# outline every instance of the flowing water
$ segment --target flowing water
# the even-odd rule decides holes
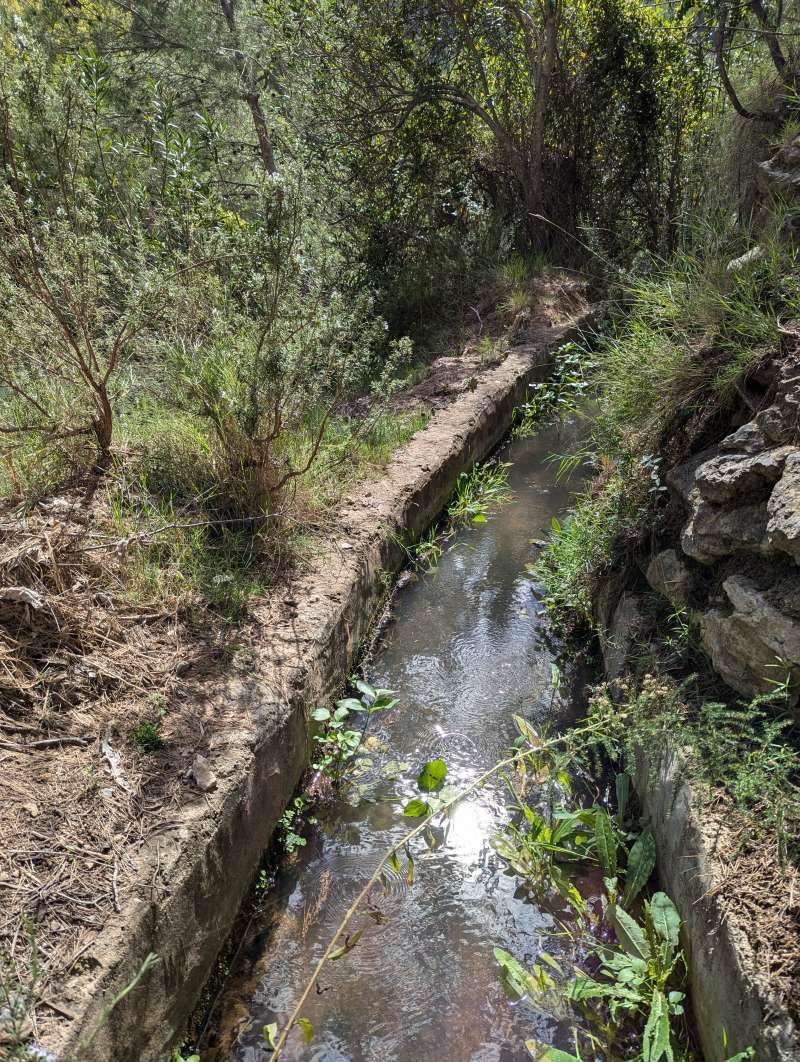
[[[448,782],[463,785],[491,766],[516,738],[512,712],[537,723],[569,709],[552,691],[551,666],[559,649],[526,566],[552,519],[569,509],[576,483],[558,482],[549,455],[574,446],[574,429],[551,428],[530,439],[513,441],[501,457],[511,462],[510,481],[515,497],[484,524],[466,527],[448,542],[437,570],[398,590],[391,620],[366,671],[372,684],[397,690],[399,705],[373,718],[353,782],[323,811],[291,866],[281,871],[239,961],[239,1001],[227,1007],[227,1027],[236,1022],[235,1043],[213,1052],[213,1057],[249,1062],[268,1058],[261,1032],[265,1023],[285,1021],[306,981],[345,912],[385,851],[415,823],[402,815],[403,803],[417,794],[416,777],[423,762],[441,756],[449,767]],[[507,819],[501,782],[489,785],[455,808],[443,846],[432,852],[419,840],[415,847],[415,884],[387,869],[388,888],[372,890],[371,915],[357,915],[349,931],[365,926],[363,937],[346,957],[328,965],[302,1012],[315,1028],[310,1045],[295,1028],[283,1058],[333,1062],[415,1062],[434,1058],[457,1062],[507,1062],[529,1058],[523,1042],[533,1036],[569,1050],[572,1045],[565,1027],[505,998],[492,950],[498,944],[529,965],[541,949],[559,955],[556,918],[527,900],[489,845],[491,833]]]

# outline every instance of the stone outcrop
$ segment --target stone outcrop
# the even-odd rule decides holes
[[[684,606],[688,604],[693,588],[694,578],[685,560],[673,549],[667,549],[656,555],[649,563],[646,574],[647,581],[654,589],[676,606]]]
[[[771,547],[784,551],[800,563],[800,453],[793,453],[787,459],[782,476],[773,490],[767,503],[768,521],[766,531],[768,541]]]
[[[639,604],[639,595],[627,591],[622,593],[614,610],[608,630],[602,633],[600,639],[605,671],[609,678],[617,678],[623,671],[634,644],[643,637],[646,631],[647,623]]]
[[[762,408],[716,446],[705,449],[669,470],[666,479],[676,505],[683,516],[678,548],[662,550],[649,563],[645,574],[650,586],[676,606],[689,607],[695,613],[704,646],[717,672],[734,689],[747,697],[766,692],[788,676],[800,682],[800,362],[795,360],[768,366],[773,378]]]
[[[723,589],[732,611],[713,609],[700,615],[703,644],[710,656],[715,669],[728,684],[748,697],[768,692],[788,676],[795,681],[800,677],[800,623],[771,603],[767,593],[744,575],[733,575],[724,581]]]

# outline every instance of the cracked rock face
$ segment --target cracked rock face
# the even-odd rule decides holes
[[[787,458],[782,476],[773,490],[767,503],[768,521],[766,531],[770,545],[789,554],[800,564],[800,452],[795,452]]]
[[[720,559],[740,551],[762,552],[766,546],[767,513],[763,503],[733,508],[728,508],[711,504],[696,496],[693,504],[691,516],[681,535],[681,547],[686,555],[705,564],[711,564]]]
[[[733,689],[748,697],[769,691],[788,675],[800,682],[800,373],[797,362],[791,359],[767,368],[775,379],[765,408],[714,447],[705,450],[668,472],[667,483],[687,514],[680,535],[680,549],[664,550],[651,560],[646,573],[649,584],[676,606],[692,601],[693,585],[702,586],[705,580],[694,574],[686,558],[700,562],[709,572],[709,586],[721,586],[721,596],[697,613],[703,643],[717,672]]]
[[[728,684],[740,693],[750,696],[770,691],[788,675],[796,679],[800,676],[800,625],[769,602],[765,593],[744,575],[734,575],[724,581],[723,588],[732,608],[730,615],[718,609],[705,613],[700,620],[703,644],[710,656],[715,669]]]
[[[754,454],[742,453],[725,453],[700,465],[695,473],[695,484],[702,498],[712,503],[723,504],[738,500],[744,495],[765,494],[781,476],[786,459],[794,450],[789,446],[781,446]]]
[[[647,580],[651,587],[677,606],[685,605],[689,600],[693,585],[693,578],[688,566],[683,558],[673,549],[666,549],[659,553],[651,560],[646,573]]]

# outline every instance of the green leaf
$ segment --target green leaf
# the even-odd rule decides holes
[[[340,722],[347,718],[350,713],[348,708],[344,706],[340,705],[335,711],[332,719],[336,722]]]
[[[313,1025],[309,1019],[301,1017],[297,1019],[296,1023],[302,1030],[304,1041],[306,1044],[311,1043],[314,1034]]]
[[[629,800],[630,794],[631,779],[627,773],[621,772],[616,775],[615,784],[617,803],[617,821],[621,824],[624,820]]]
[[[639,959],[647,961],[650,957],[650,949],[642,927],[622,908],[617,905],[609,905],[607,912],[609,918],[614,926],[616,934],[620,944],[627,953]]]
[[[270,1048],[274,1049],[278,1031],[277,1023],[273,1022],[263,1026],[262,1035],[265,1042]]]
[[[680,916],[671,899],[664,892],[656,892],[648,902],[648,905],[654,928],[659,937],[670,944],[673,948],[678,946],[681,921]]]
[[[536,999],[547,988],[556,983],[540,967],[535,967],[536,973],[530,972],[508,952],[496,946],[493,950],[496,959],[500,965],[501,979],[504,989],[511,999],[518,1000],[525,996]]]
[[[554,969],[558,974],[563,976],[563,969],[556,959],[547,952],[541,951],[538,956],[539,961],[544,963]]]
[[[482,524],[487,522],[487,518],[484,514],[480,514],[475,515],[471,518],[471,522],[477,524]]]
[[[598,857],[604,877],[612,878],[616,876],[617,868],[617,844],[613,826],[607,812],[602,808],[598,808],[595,815],[595,838]]]
[[[432,809],[429,803],[418,798],[414,798],[405,805],[403,812],[404,816],[411,817],[424,817],[432,813]]]
[[[406,879],[406,883],[410,886],[414,884],[414,871],[415,863],[410,849],[407,844],[405,847],[405,852],[407,859]]]
[[[399,858],[396,850],[393,850],[387,858],[387,865],[398,874],[400,872],[401,866]]]
[[[630,851],[626,873],[626,880],[623,898],[623,906],[628,907],[646,884],[655,866],[656,860],[656,849],[654,837],[649,831],[645,831],[638,838]]]
[[[541,738],[533,727],[524,719],[520,716],[515,714],[513,717],[514,722],[521,735],[528,743],[534,747],[541,745]]]
[[[532,1058],[538,1062],[581,1062],[580,1058],[567,1052],[565,1052],[536,1040],[527,1040],[525,1045]]]
[[[442,788],[447,774],[447,767],[444,761],[440,759],[436,759],[425,764],[417,780],[419,789],[423,792],[436,792]]]
[[[375,689],[369,684],[362,680],[358,679],[353,683],[360,693],[372,700],[374,700],[377,694]]]
[[[669,1014],[667,1002],[661,991],[655,990],[651,1001],[650,1010],[644,1032],[642,1044],[642,1054],[643,1062],[658,1062],[663,1058],[667,1058],[668,1062],[672,1062],[673,1056],[670,1044]]]
[[[354,698],[344,698],[337,701],[336,704],[338,709],[345,709],[349,712],[362,712],[366,710],[366,707],[361,700]]]
[[[346,936],[344,944],[330,953],[328,957],[329,961],[335,961],[345,956],[354,948],[364,931],[362,927],[353,933]]]
[[[320,722],[331,720],[331,713],[329,709],[325,708],[316,708],[312,714],[313,720]]]

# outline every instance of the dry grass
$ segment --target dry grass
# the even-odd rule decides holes
[[[751,957],[749,974],[761,985],[764,992],[787,1009],[795,1022],[800,1021],[800,870],[795,866],[783,864],[773,838],[754,845],[752,841],[752,827],[730,804],[724,796],[720,796],[718,804],[706,810],[719,827],[714,830],[713,863],[715,883],[712,892],[716,896],[725,917]]]

